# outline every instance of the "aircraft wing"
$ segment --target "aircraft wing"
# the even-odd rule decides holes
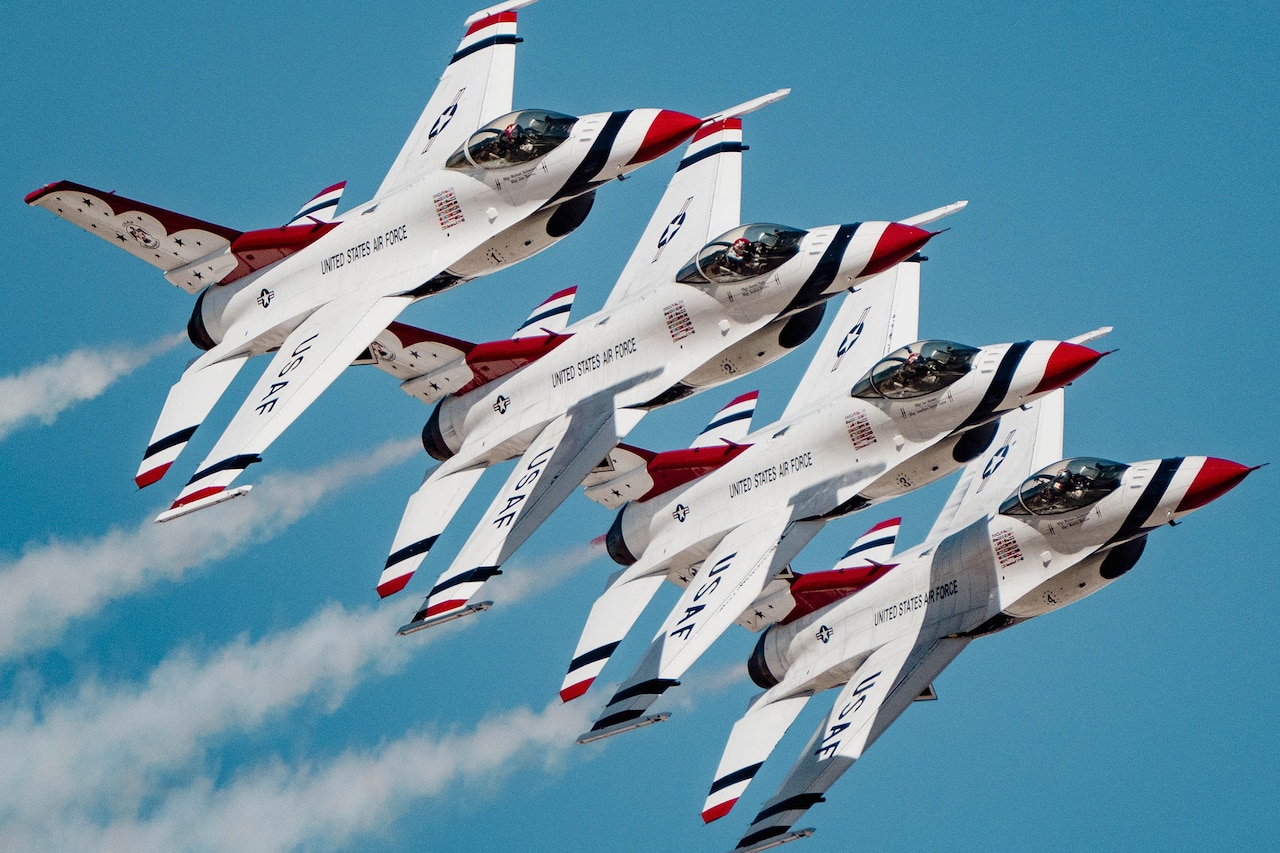
[[[707,242],[739,224],[741,191],[742,123],[740,118],[727,118],[705,124],[696,132],[664,194],[604,306],[607,310],[633,296],[675,279],[677,273]]]
[[[597,399],[586,407],[575,408],[551,421],[529,446],[449,568],[440,577],[408,627],[427,619],[444,619],[465,606],[481,587],[536,529],[566,499],[592,469],[645,414],[633,409],[615,410],[610,399]]]
[[[666,579],[666,573],[642,561],[611,576],[602,595],[594,602],[563,681],[560,696],[565,703],[585,694],[646,606]]]
[[[467,30],[414,128],[376,193],[375,199],[443,166],[447,160],[483,123],[512,111],[518,9],[531,4],[536,0],[508,0],[475,13],[466,20]]]
[[[766,802],[737,846],[738,851],[765,849],[769,842],[785,835],[804,812],[823,799],[823,794],[921,694],[970,641],[963,638],[948,638],[917,645],[915,635],[904,635],[876,649],[854,673],[836,699],[831,710],[773,797]]]
[[[786,421],[822,401],[829,399],[835,388],[849,389],[859,380],[884,356],[895,349],[917,340],[919,302],[920,262],[901,263],[863,283],[842,298],[841,306],[780,419]]]
[[[236,267],[237,261],[227,250],[242,232],[144,203],[68,181],[59,181],[29,194],[25,199],[29,205],[42,207],[167,273],[175,273],[168,280],[192,295],[224,277]],[[196,270],[197,262],[216,254],[208,270]],[[189,268],[194,271],[192,275],[183,274]]]
[[[134,480],[140,489],[152,484],[162,478],[187,444],[198,427],[248,359],[247,352],[229,356],[220,348],[214,348],[194,361],[171,388],[149,442]]]
[[[485,470],[483,466],[455,471],[445,464],[431,470],[421,486],[409,500],[396,533],[377,586],[379,597],[386,597],[403,589],[476,484]]]
[[[726,815],[732,808],[812,695],[808,692],[774,698],[772,690],[757,696],[744,716],[734,725],[719,764],[702,812],[703,821],[708,823]]]
[[[197,471],[171,507],[156,520],[165,521],[215,502],[219,493],[223,492],[245,467],[260,460],[260,454],[278,437],[413,299],[409,297],[386,297],[371,299],[366,296],[351,295],[327,303],[311,314],[287,337],[242,406]]]
[[[792,522],[787,512],[747,520],[729,532],[704,561],[653,640],[645,656],[630,677],[620,686],[591,730],[599,732],[634,721],[691,666],[725,629],[758,597],[769,578],[782,568],[822,529],[822,521]]]
[[[1044,467],[1062,458],[1065,390],[1059,389],[1034,402],[1001,416],[997,432],[986,452],[966,465],[948,500],[925,541],[939,539],[988,515],[1016,490],[1027,477]]]

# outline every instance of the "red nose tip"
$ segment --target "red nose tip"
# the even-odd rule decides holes
[[[660,110],[648,129],[639,149],[628,165],[644,163],[657,158],[672,150],[696,131],[703,123],[700,118],[675,111]]]
[[[1176,512],[1187,512],[1198,508],[1216,499],[1239,484],[1247,475],[1255,469],[1224,459],[1212,457],[1206,457],[1203,465],[1195,477],[1186,494],[1176,508]]]
[[[859,276],[869,276],[883,271],[912,256],[939,232],[929,232],[917,227],[891,221],[887,226],[881,236],[866,266]]]
[[[1082,345],[1060,341],[1050,355],[1043,378],[1032,393],[1039,393],[1062,387],[1069,383],[1092,367],[1104,354]]]

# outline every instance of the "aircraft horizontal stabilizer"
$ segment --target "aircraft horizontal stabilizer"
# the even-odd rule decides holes
[[[402,381],[401,388],[405,393],[426,403],[432,403],[448,394],[456,391],[474,379],[474,374],[464,358],[476,345],[470,342],[422,329],[398,321],[390,323],[370,344],[368,348],[353,364],[370,364]]]
[[[604,503],[590,491],[594,487],[610,481],[615,478],[642,468],[658,454],[623,442],[612,448],[602,460],[584,479],[582,484],[589,498]]]

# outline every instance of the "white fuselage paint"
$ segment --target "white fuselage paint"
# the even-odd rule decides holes
[[[644,294],[580,320],[566,329],[571,338],[537,361],[460,396],[450,396],[441,402],[440,418],[443,430],[461,437],[462,443],[452,465],[493,464],[520,454],[546,423],[601,393],[611,395],[616,409],[645,404],[720,354],[776,319],[812,274],[838,225],[808,231],[799,253],[768,274],[729,285],[702,286],[668,282]],[[867,263],[872,248],[864,248],[855,237],[841,260],[839,271],[821,298],[826,299],[852,286]],[[511,401],[504,411],[496,411],[492,403],[500,394]]]
[[[339,224],[314,243],[268,267],[225,286],[213,286],[205,291],[203,311],[211,335],[230,351],[259,354],[277,347],[303,320],[322,305],[349,294],[365,294],[371,297],[399,294],[414,290],[508,229],[514,228],[553,199],[588,153],[599,128],[609,113],[581,116],[570,139],[534,162],[497,170],[443,168],[347,212]],[[620,135],[601,178],[631,170],[618,163],[620,150],[633,152],[640,142],[634,131]],[[470,276],[485,274],[526,257],[505,258],[494,253],[487,268]]]

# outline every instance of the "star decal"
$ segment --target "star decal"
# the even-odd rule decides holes
[[[179,238],[174,238],[174,242],[175,242],[177,246],[182,247],[185,245],[183,240]]]

